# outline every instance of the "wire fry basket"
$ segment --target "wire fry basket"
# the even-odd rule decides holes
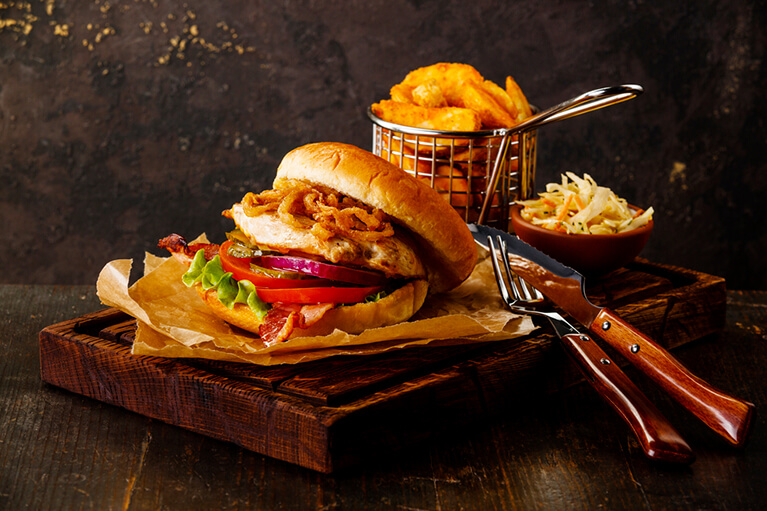
[[[492,226],[505,231],[511,231],[511,209],[516,201],[530,199],[535,191],[537,128],[545,125],[589,112],[636,97],[644,91],[639,85],[621,85],[589,91],[528,118],[516,126],[509,128],[468,132],[444,131],[411,127],[388,122],[378,117],[368,107],[367,114],[373,124],[373,153],[396,165],[439,192],[468,223],[479,223]]]
[[[381,119],[368,110],[368,115],[373,123],[373,153],[393,163],[438,191],[458,212],[467,223],[478,222],[505,230],[510,226],[510,209],[516,200],[526,199],[533,194],[536,157],[536,131],[491,130],[459,132],[422,129],[390,123]],[[495,173],[497,177],[495,187],[490,188]],[[487,201],[489,188],[491,197]]]

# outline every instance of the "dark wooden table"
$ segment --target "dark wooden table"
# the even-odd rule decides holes
[[[767,292],[728,291],[726,330],[674,351],[692,371],[731,393],[757,404],[758,414],[750,442],[743,451],[735,451],[631,369],[626,371],[678,428],[699,456],[692,466],[663,466],[646,460],[629,430],[586,384],[552,395],[541,395],[522,388],[518,391],[533,396],[489,423],[450,432],[397,455],[327,476],[276,460],[45,384],[39,377],[38,332],[46,326],[102,308],[91,286],[1,286],[0,294],[0,510],[9,509],[388,509],[416,510],[491,509],[547,509],[742,510],[767,508],[767,435],[763,410],[767,404]]]

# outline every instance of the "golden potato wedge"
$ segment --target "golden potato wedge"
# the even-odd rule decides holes
[[[450,202],[452,206],[460,208],[466,208],[471,202],[471,198],[468,185],[468,180],[464,174],[457,168],[452,168],[448,165],[440,165],[435,170],[433,180],[431,175],[425,176],[419,176],[420,179],[442,194],[444,198]]]
[[[474,111],[478,113],[484,128],[507,128],[515,125],[515,120],[479,83],[473,82],[464,82],[454,86],[453,92],[456,96],[453,105]]]
[[[416,69],[407,74],[403,81],[390,89],[391,100],[402,105],[389,106],[383,101],[375,105],[383,119],[410,126],[451,131],[470,131],[511,127],[533,114],[530,106],[520,87],[511,76],[507,76],[505,89],[489,80],[485,80],[475,68],[467,64],[443,62]],[[480,122],[478,126],[470,120],[468,112],[456,110],[443,110],[450,107],[471,110],[478,114]],[[410,110],[402,104],[408,104],[431,109],[443,109],[434,111]]]
[[[456,152],[454,155],[453,160],[457,162],[474,163],[486,163],[489,155],[488,149],[486,146],[477,144],[470,148],[468,147]]]
[[[403,103],[414,103],[412,93],[414,87],[402,84],[398,84],[393,86],[390,90],[390,95],[392,100]]]
[[[502,107],[503,107],[512,119],[516,120],[519,114],[517,106],[505,90],[490,80],[486,80],[480,84],[483,89]]]
[[[413,104],[399,102],[391,100],[383,100],[371,106],[374,114],[386,121],[407,126],[429,129],[452,131],[475,131],[481,129],[482,121],[479,114],[470,109],[453,107],[429,108]]]
[[[512,76],[507,76],[505,84],[506,92],[512,101],[516,106],[518,112],[516,120],[518,122],[532,115],[532,110],[527,99],[523,93],[521,88],[513,78]]]
[[[494,165],[497,150],[490,151],[487,147],[475,146],[472,149],[466,148],[461,151],[456,151],[452,160],[466,168],[466,173],[471,175],[476,178],[483,178],[490,174]]]
[[[430,80],[419,85],[412,90],[412,98],[414,103],[420,106],[431,108],[439,108],[449,106],[441,90],[435,80]]]
[[[403,149],[402,144],[402,139],[395,137],[382,137],[382,142],[381,157],[401,168],[414,176],[431,174],[431,165],[428,161],[415,157],[414,152],[406,141]]]
[[[453,63],[438,63],[433,65],[420,68],[410,72],[400,84],[413,88],[418,86],[418,85],[432,81],[442,90],[449,105],[451,104],[451,98],[447,96],[446,90],[454,88],[454,85],[463,82],[481,82],[485,80],[480,73],[473,67],[467,64]]]

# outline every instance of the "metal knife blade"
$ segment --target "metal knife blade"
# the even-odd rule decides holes
[[[477,243],[488,249],[487,238],[499,236],[506,242],[510,264],[516,273],[534,286],[545,296],[558,305],[580,323],[586,326],[590,326],[602,309],[592,304],[587,298],[584,291],[585,279],[579,272],[562,264],[524,242],[517,237],[513,235],[488,226],[473,224],[468,224],[469,229]]]
[[[731,444],[741,448],[745,443],[753,422],[755,408],[753,404],[726,394],[693,374],[661,346],[606,307],[597,307],[588,300],[585,293],[585,278],[574,270],[565,266],[520,240],[516,236],[487,226],[470,224],[469,229],[477,242],[487,247],[487,236],[498,237],[506,242],[506,248],[511,269],[572,317],[610,345],[678,402]]]

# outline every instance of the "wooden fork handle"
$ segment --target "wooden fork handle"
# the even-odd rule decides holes
[[[627,323],[611,310],[605,308],[596,317],[590,328],[591,332],[600,337],[627,359],[631,363],[648,376],[679,403],[703,421],[706,425],[733,445],[739,447],[745,443],[752,425],[755,409],[753,404],[731,396],[716,388],[694,375],[669,353],[651,339]]]
[[[617,364],[613,363],[596,343],[584,334],[568,334],[561,337],[562,342],[568,353],[578,366],[590,384],[624,420],[632,429],[646,456],[655,460],[678,463],[691,463],[695,458],[693,451],[681,436],[659,411],[623,372]]]

